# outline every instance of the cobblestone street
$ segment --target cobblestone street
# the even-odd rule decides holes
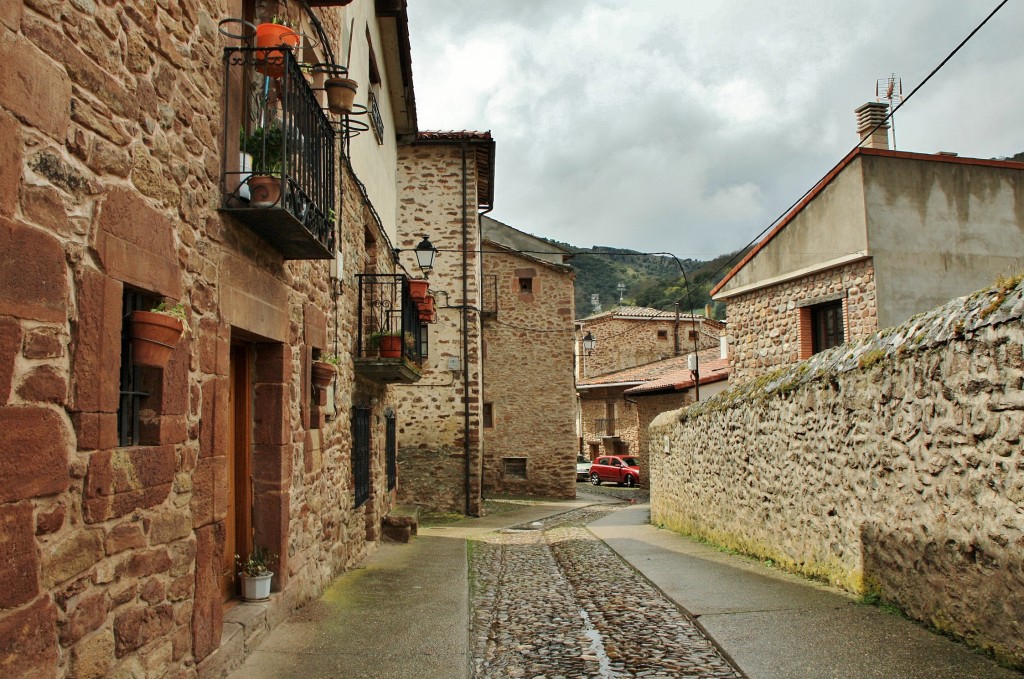
[[[685,677],[743,677],[691,620],[588,530],[585,524],[626,505],[618,504],[586,507],[524,526],[479,536],[470,542],[470,578],[473,619],[472,639],[473,676],[479,679],[506,677],[542,678]]]

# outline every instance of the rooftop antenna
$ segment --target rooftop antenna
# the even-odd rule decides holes
[[[901,78],[897,77],[894,72],[887,78],[876,80],[876,101],[881,102],[884,100],[888,102],[890,111],[894,111],[896,106],[902,103],[904,98],[902,88]],[[897,149],[896,139],[895,120],[892,114],[889,119],[892,132],[893,150]]]
[[[619,303],[621,306],[623,299],[623,294],[626,287],[625,283],[619,282],[617,285],[617,289],[619,293]]]

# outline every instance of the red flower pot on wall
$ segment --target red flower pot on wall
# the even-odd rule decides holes
[[[182,321],[166,314],[142,310],[132,312],[129,318],[132,343],[132,355],[134,364],[162,368],[167,365],[184,331],[184,325]]]
[[[427,295],[421,300],[417,304],[419,316],[420,320],[429,322],[434,313],[435,308],[433,296]]]
[[[408,281],[409,292],[410,296],[419,303],[422,300],[427,296],[429,285],[429,281],[425,280],[416,279]]]
[[[379,350],[381,358],[399,358],[402,354],[402,337],[397,335],[386,335],[380,338]]]
[[[321,390],[328,388],[331,384],[337,372],[335,365],[322,361],[314,361],[311,367],[311,381],[316,388]]]

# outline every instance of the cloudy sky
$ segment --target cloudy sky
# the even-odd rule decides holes
[[[495,218],[524,231],[582,246],[607,245],[707,259],[742,247],[766,227],[856,144],[854,108],[875,98],[876,81],[897,74],[907,95],[997,6],[999,0],[776,0],[409,0],[413,66],[420,129],[491,130],[497,142]],[[896,148],[917,152],[953,151],[969,157],[1004,157],[1024,150],[1024,0],[1012,0],[895,115]]]

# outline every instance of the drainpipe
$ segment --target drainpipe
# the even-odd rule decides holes
[[[467,142],[463,140],[461,146],[462,180],[462,300],[461,309],[463,372],[464,406],[464,471],[465,515],[470,515],[471,472],[470,455],[471,451],[470,436],[470,413],[469,390],[470,386],[468,353],[469,348],[468,327],[468,249],[467,162]]]

